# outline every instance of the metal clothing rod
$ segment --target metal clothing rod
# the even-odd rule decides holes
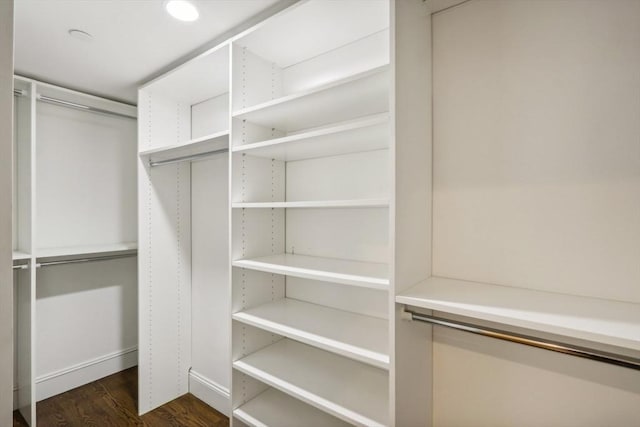
[[[22,264],[18,265],[14,265],[13,267],[13,270],[19,270],[26,269],[28,268],[28,264]]]
[[[512,332],[503,331],[496,329],[438,317],[420,313],[405,309],[405,313],[413,320],[425,322],[488,337],[516,343],[574,356],[615,365],[636,370],[640,370],[640,359],[618,355],[612,353],[540,338]]]
[[[74,259],[37,263],[35,267],[44,267],[57,265],[70,264],[91,262],[104,261],[124,258],[133,257],[137,256],[137,253],[131,253],[127,254],[115,255],[101,256],[86,258]]]
[[[44,102],[57,105],[85,111],[114,116],[131,119],[135,119],[137,117],[126,114],[111,111],[72,102],[58,99],[39,94],[37,96],[37,100]]]
[[[20,89],[15,89],[14,87],[13,92],[14,96],[16,96],[20,97],[25,95],[25,91]]]
[[[176,163],[185,161],[194,160],[220,153],[225,153],[229,151],[227,147],[223,149],[220,149],[201,153],[192,155],[184,156],[179,157],[171,159],[155,161],[150,161],[149,166],[153,167]]]

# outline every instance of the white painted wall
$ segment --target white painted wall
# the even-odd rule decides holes
[[[640,32],[640,2],[634,0],[596,1],[474,0],[433,15],[434,95],[434,138],[433,275],[636,302],[640,302],[640,245]],[[640,373],[629,370],[437,328],[434,337],[434,426],[557,426],[628,426],[640,423]]]
[[[13,1],[2,1],[0,5],[0,201],[0,265],[0,425],[11,425],[13,405],[13,337],[13,285],[11,265],[12,221],[12,154],[13,139],[12,135],[13,83]]]
[[[137,364],[137,260],[133,257],[115,260],[45,267],[37,270],[36,313],[36,350],[36,394],[38,401]]]

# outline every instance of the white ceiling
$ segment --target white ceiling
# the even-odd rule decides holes
[[[211,45],[211,41],[254,19],[258,15],[267,15],[291,2],[275,0],[193,0],[200,12],[200,19],[192,23],[179,22],[165,12],[162,0],[15,0],[15,69],[18,74],[114,99],[135,103],[137,98],[137,86],[170,67]],[[90,42],[69,36],[68,29],[79,29],[94,35]]]

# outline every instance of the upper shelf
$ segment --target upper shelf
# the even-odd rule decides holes
[[[193,104],[213,97],[229,91],[229,43],[224,43],[205,52],[164,74],[141,87],[142,91],[150,91],[155,95],[163,96]]]
[[[233,363],[234,368],[267,384],[355,425],[372,427],[388,425],[388,373],[389,372],[287,339],[283,339]]]
[[[388,97],[390,80],[389,73],[389,66],[385,65],[309,90],[290,95],[237,111],[233,114],[233,118],[245,120],[268,127],[273,127],[286,132],[290,132],[317,127],[331,123],[339,122],[388,111],[389,107]]]
[[[356,2],[334,1],[304,1],[296,4],[285,11],[275,15],[235,38],[235,42],[282,68],[286,68],[358,40],[389,27],[389,6],[387,1],[364,1]]]
[[[364,118],[361,118],[334,126],[323,128],[275,139],[234,147],[232,152],[241,152],[253,156],[286,161],[293,161],[384,149],[388,148],[389,140],[388,113],[384,113]]]
[[[265,304],[233,314],[233,319],[298,341],[385,369],[389,369],[388,340],[388,321],[381,319],[287,298]]]
[[[143,151],[139,153],[140,157],[150,162],[159,162],[176,159],[221,150],[228,149],[229,141],[229,131],[225,130],[180,144]]]
[[[242,259],[233,261],[233,266],[271,273],[280,274],[297,277],[369,288],[387,290],[389,287],[388,266],[384,264],[299,255],[285,253],[249,259]]]
[[[414,286],[396,297],[396,302],[419,307],[550,333],[636,350],[640,350],[640,304],[614,301],[503,286],[433,277]]]
[[[93,256],[109,254],[113,254],[131,252],[137,250],[138,246],[136,242],[127,242],[121,243],[99,245],[78,246],[68,247],[44,248],[37,249],[36,256],[38,259],[43,258],[77,256]]]
[[[30,259],[31,255],[30,254],[18,251],[13,251],[12,253],[12,257],[13,261],[23,260],[27,260]]]

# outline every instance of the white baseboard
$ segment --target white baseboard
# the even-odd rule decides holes
[[[192,370],[189,371],[189,392],[210,406],[229,417],[231,412],[230,393],[228,389]]]
[[[137,346],[111,353],[67,368],[44,375],[36,378],[36,400],[40,401],[123,370],[137,365],[138,361],[138,355]]]

